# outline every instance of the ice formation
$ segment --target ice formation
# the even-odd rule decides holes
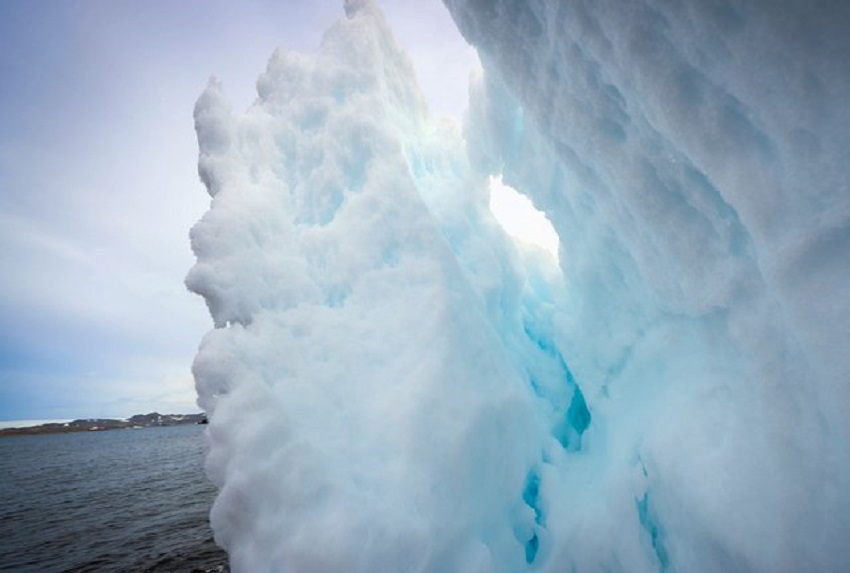
[[[234,113],[214,80],[195,106],[200,174],[212,197],[211,208],[190,234],[197,261],[186,280],[190,289],[204,296],[216,327],[203,340],[194,365],[200,405],[210,413],[208,471],[221,490],[212,511],[213,528],[235,571],[840,571],[850,563],[850,327],[850,179],[846,162],[850,92],[848,7],[840,2],[663,2],[446,0],[461,31],[481,54],[485,74],[474,82],[463,133],[430,118],[405,59],[373,0],[348,0],[345,17],[327,33],[317,55],[276,52],[257,84],[258,100],[245,114]],[[552,222],[560,238],[560,261],[511,241],[488,210],[488,184],[495,176],[530,197]]]

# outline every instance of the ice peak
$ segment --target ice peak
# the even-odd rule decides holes
[[[352,18],[359,14],[374,13],[378,8],[377,3],[373,0],[344,0],[344,9],[347,17]]]

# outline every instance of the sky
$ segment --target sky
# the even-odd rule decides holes
[[[342,0],[258,0],[236,3],[217,0],[5,0],[0,3],[0,420],[118,417],[156,410],[163,412],[197,412],[190,365],[202,336],[212,325],[202,299],[186,291],[182,281],[193,262],[187,232],[208,208],[208,197],[197,176],[197,148],[191,109],[212,74],[221,79],[236,109],[246,109],[254,99],[254,84],[275,47],[311,53],[319,45],[324,30],[343,15]],[[434,113],[459,119],[466,104],[467,76],[476,59],[439,1],[387,0],[382,6],[399,40],[413,60]]]
[[[194,261],[187,232],[208,208],[209,199],[197,175],[197,146],[192,117],[193,105],[212,75],[220,79],[236,110],[245,110],[255,99],[255,82],[275,48],[306,52],[316,51],[325,30],[344,15],[342,0],[254,0],[237,3],[221,0],[5,0],[0,3],[0,420],[57,420],[88,417],[124,417],[144,412],[185,413],[198,411],[190,366],[202,336],[213,326],[201,298],[186,291],[182,281]],[[383,0],[381,4],[397,39],[413,61],[419,82],[433,113],[460,123],[468,100],[469,75],[480,66],[475,51],[466,44],[440,0]],[[526,228],[540,228],[540,220],[522,213],[532,207],[496,181],[491,206],[509,232],[522,234],[523,223],[506,221],[513,216],[527,217]],[[557,253],[551,235],[527,239]]]

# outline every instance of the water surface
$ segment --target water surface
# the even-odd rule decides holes
[[[8,437],[0,439],[0,571],[44,573],[59,572],[189,572],[226,571],[227,555],[214,544],[207,516],[216,491],[203,472],[204,443],[202,426],[191,425],[130,430]]]

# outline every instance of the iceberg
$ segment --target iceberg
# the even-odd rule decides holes
[[[244,114],[232,111],[220,83],[213,79],[195,106],[200,176],[211,197],[210,209],[190,232],[196,262],[185,284],[205,299],[215,326],[203,339],[193,366],[200,406],[209,414],[207,472],[220,490],[210,515],[217,542],[228,551],[233,571],[835,571],[850,563],[850,421],[850,296],[850,171],[839,155],[849,144],[848,9],[840,3],[643,3],[446,0],[460,31],[479,51],[484,71],[473,78],[463,130],[431,117],[408,62],[374,0],[346,0],[344,18],[328,31],[315,55],[275,52],[257,83],[258,99]],[[494,180],[527,195],[558,232],[558,256],[511,239],[488,208]]]
[[[850,304],[846,288],[850,275],[850,171],[839,155],[848,145],[850,86],[848,4],[839,2],[696,2],[674,5],[658,2],[479,2],[446,0],[464,36],[479,49],[488,78],[466,129],[480,169],[495,171],[544,210],[559,234],[567,295],[557,323],[560,346],[584,390],[597,431],[605,433],[607,469],[597,479],[622,480],[630,462],[639,468],[640,491],[630,493],[643,541],[655,551],[657,568],[690,571],[836,571],[848,564],[848,477],[850,382]],[[627,545],[606,529],[590,529],[608,512],[600,495],[584,518],[573,517],[554,561],[583,570],[640,569],[618,549]],[[605,489],[615,496],[627,486],[610,483]]]

